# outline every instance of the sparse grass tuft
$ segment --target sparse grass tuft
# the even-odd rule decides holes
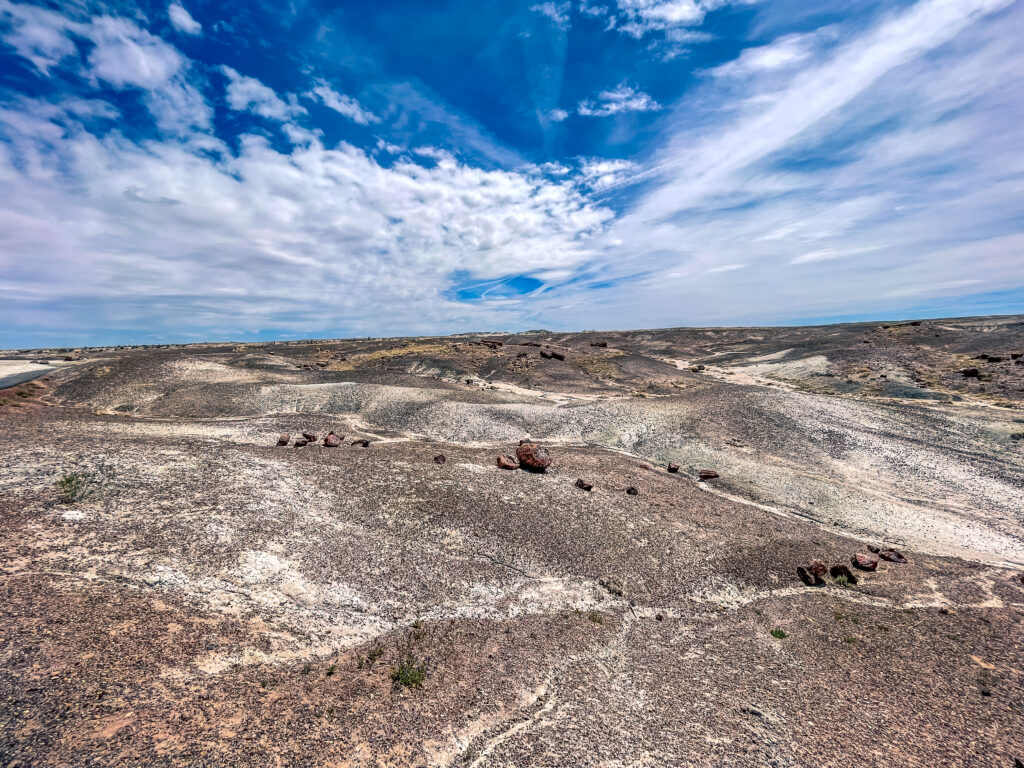
[[[834,579],[834,583],[838,586],[842,588],[848,588],[849,584],[848,578],[844,575],[840,575]]]
[[[426,665],[418,660],[410,654],[401,660],[399,664],[391,669],[391,678],[394,684],[403,686],[409,688],[415,688],[421,686],[426,677],[427,671]]]
[[[330,664],[326,670],[325,676],[329,677],[334,675],[337,669],[337,664]]]
[[[603,615],[599,612],[595,610],[591,610],[588,614],[587,617],[590,621],[596,624],[603,624],[604,620]]]
[[[855,637],[844,637],[842,642],[852,645],[857,643],[857,638]]]
[[[774,638],[780,640],[785,639],[789,636],[785,631],[780,628],[771,629],[770,633]]]
[[[98,488],[98,480],[95,473],[89,472],[73,472],[63,477],[56,483],[60,496],[60,502],[67,504],[74,503],[85,499],[92,495]]]

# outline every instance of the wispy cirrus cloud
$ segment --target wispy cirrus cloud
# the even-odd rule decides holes
[[[578,114],[585,116],[603,117],[631,112],[645,112],[662,110],[662,106],[649,95],[625,83],[623,83],[613,89],[600,92],[595,100],[583,100],[577,107]]]
[[[337,92],[325,80],[319,80],[307,96],[316,98],[327,107],[361,125],[367,125],[380,122],[380,118],[370,111],[364,108],[357,99]]]

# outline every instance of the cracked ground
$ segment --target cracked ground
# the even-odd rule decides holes
[[[1022,318],[975,319],[788,329],[717,329],[31,351],[7,354],[20,379],[0,395],[0,766],[1007,766],[1024,757],[1024,367]],[[842,565],[870,548],[897,548],[909,560],[808,588],[795,572],[813,559]],[[544,475],[497,467],[527,437],[548,448],[554,462]],[[84,477],[80,499],[54,483],[77,472]],[[322,445],[328,431],[345,436],[338,448]],[[715,469],[721,477],[698,483],[698,469]],[[296,448],[302,431],[319,441]]]

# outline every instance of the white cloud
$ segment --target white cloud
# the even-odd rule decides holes
[[[55,12],[0,0],[0,12],[11,27],[2,38],[46,75],[56,66],[78,63],[69,55],[76,51],[75,38],[91,43],[83,73],[94,86],[103,83],[119,89],[140,89],[144,91],[144,101],[157,123],[164,130],[180,133],[192,127],[207,127],[211,118],[211,111],[203,96],[188,80],[190,64],[177,49],[127,19],[101,16],[86,22],[75,21]]]
[[[570,13],[571,5],[569,2],[557,3],[549,1],[531,6],[530,11],[538,13],[548,18],[557,26],[563,29],[567,29],[571,25]]]
[[[714,267],[705,270],[705,274],[710,274],[728,272],[734,271],[746,268],[747,265],[743,264],[728,264]]]
[[[421,148],[434,161],[426,165],[400,158],[385,169],[363,150],[343,144],[328,150],[314,135],[288,153],[275,150],[263,137],[242,136],[237,157],[213,138],[194,133],[190,140],[135,143],[119,135],[94,136],[81,124],[69,132],[45,119],[24,122],[28,109],[0,116],[28,164],[0,154],[0,175],[9,194],[0,218],[0,261],[38,266],[2,288],[5,299],[30,323],[44,307],[68,299],[89,305],[94,325],[123,328],[144,320],[180,334],[219,323],[238,332],[269,327],[300,330],[350,328],[352,333],[385,329],[456,329],[462,322],[499,322],[498,309],[472,308],[445,299],[450,273],[463,269],[482,279],[577,267],[591,257],[584,238],[600,231],[612,213],[589,203],[571,180],[555,181],[535,172],[486,171],[461,163],[446,151]],[[520,311],[513,301],[500,310],[506,323]],[[324,299],[311,304],[301,301],[313,295]],[[45,261],[28,257],[45,252]]]
[[[629,160],[617,159],[605,159],[591,158],[584,161],[580,167],[581,180],[595,192],[602,192],[622,184],[639,170],[639,165]]]
[[[173,26],[180,32],[190,35],[198,35],[202,30],[202,25],[194,19],[182,5],[176,2],[172,2],[168,7],[168,16]]]
[[[620,17],[616,26],[619,31],[640,38],[653,31],[666,31],[701,25],[708,12],[722,6],[729,4],[729,0],[617,0]],[[737,0],[741,3],[746,0]]]
[[[569,117],[569,112],[563,109],[557,108],[550,111],[547,116],[552,122],[561,122],[565,120]]]
[[[363,125],[380,122],[380,118],[362,106],[356,99],[337,92],[325,81],[320,79],[307,97],[316,97],[327,107],[347,117],[357,123]]]
[[[154,89],[163,86],[182,70],[185,64],[185,58],[172,46],[127,20],[110,17],[99,17],[92,22],[89,37],[95,44],[88,58],[92,74],[116,87],[132,86],[147,89]]]
[[[265,118],[283,121],[307,111],[295,101],[293,95],[288,102],[281,99],[275,91],[258,80],[241,74],[231,67],[223,66],[220,70],[228,77],[227,92],[227,100],[230,107],[237,111],[250,111]]]
[[[661,110],[661,106],[647,94],[623,83],[613,90],[600,92],[597,100],[584,100],[578,106],[578,114],[585,116],[596,116],[600,117],[629,112],[643,112]]]
[[[34,6],[13,3],[6,0],[0,0],[0,19],[9,30],[3,36],[4,42],[13,47],[18,54],[29,61],[38,69],[45,74],[65,57],[72,55],[75,51],[74,43],[66,34],[75,25],[59,13]]]
[[[746,48],[738,58],[710,70],[710,74],[720,77],[739,77],[787,69],[803,62],[811,56],[816,46],[822,39],[833,37],[835,29],[829,27],[811,33],[786,35],[775,40],[768,45]]]

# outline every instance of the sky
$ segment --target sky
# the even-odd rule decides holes
[[[1024,312],[1024,0],[525,0],[218,2],[214,0],[31,3],[0,0],[0,348],[437,334],[461,332],[787,324]]]

